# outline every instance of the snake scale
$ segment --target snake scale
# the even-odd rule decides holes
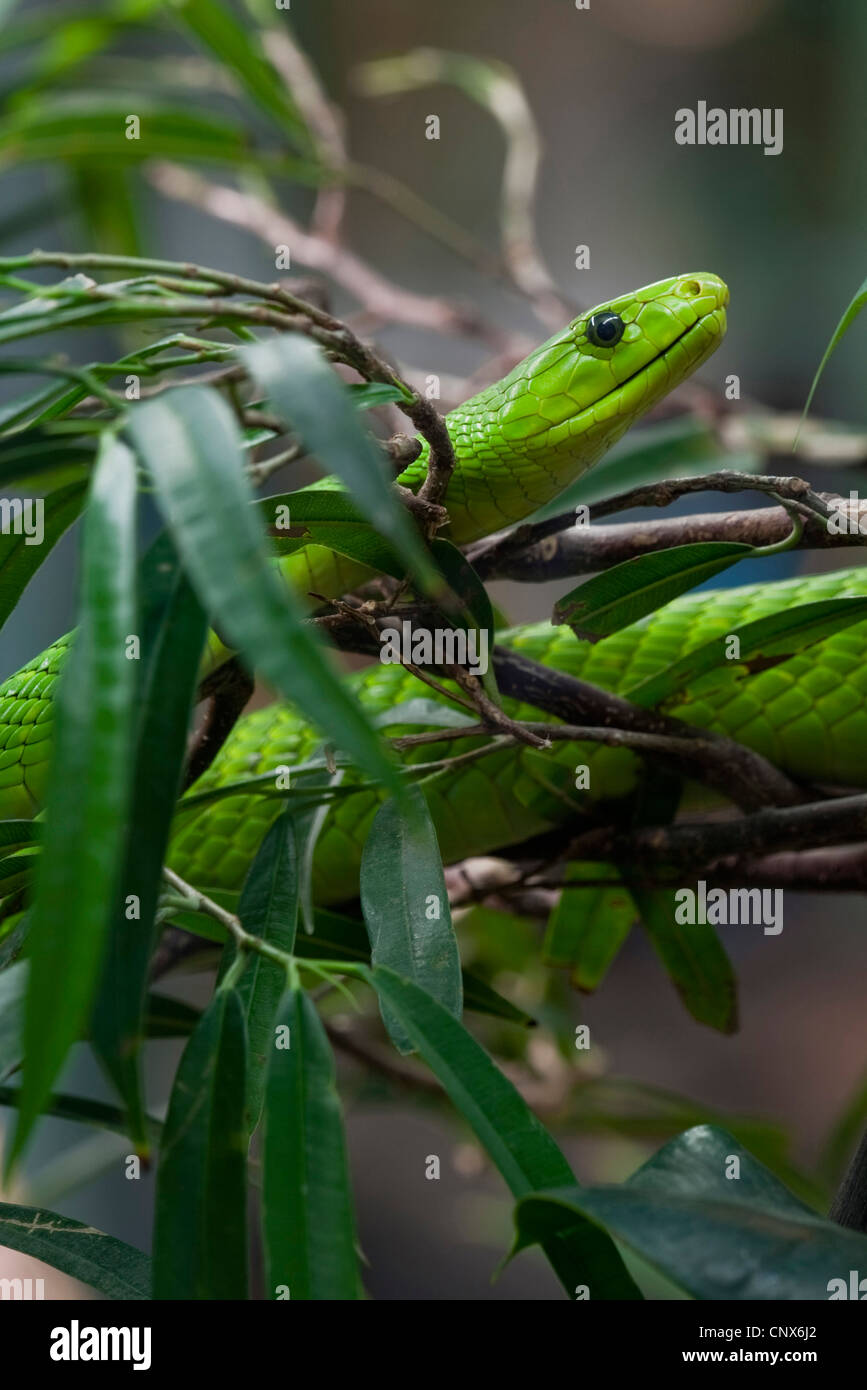
[[[634,421],[709,357],[724,335],[729,290],[716,276],[700,272],[657,282],[580,316],[497,382],[447,416],[458,462],[446,495],[452,541],[462,544],[519,521],[547,502],[600,458]],[[753,675],[735,663],[710,684],[683,691],[666,709],[680,719],[730,736],[766,756],[794,777],[867,787],[867,622],[848,627],[801,654]],[[626,795],[635,784],[639,761],[628,749],[562,742],[545,751],[512,746],[426,778],[423,784],[445,863],[518,843],[572,817],[586,795],[594,801]],[[624,691],[694,647],[756,618],[816,599],[867,594],[867,570],[845,570],[828,575],[687,595],[593,646],[546,622],[497,634],[498,642],[608,690]],[[50,758],[53,690],[72,640],[66,636],[0,685],[0,818],[31,817],[39,808]],[[247,793],[178,811],[169,864],[202,889],[237,891],[281,801]],[[211,767],[192,789],[196,794],[310,759],[322,736],[287,705],[277,704],[241,718]],[[375,787],[360,786],[331,806],[316,845],[313,895],[324,905],[355,896],[363,843],[382,795]],[[431,691],[402,667],[377,664],[347,678],[361,704],[374,716]],[[353,578],[348,564],[321,546],[311,545],[277,562],[289,583],[322,594],[342,593]],[[433,761],[474,746],[444,739],[405,754],[405,762]],[[427,447],[398,481],[416,490],[426,474]],[[579,764],[590,768],[589,791],[576,793],[574,772]],[[506,700],[505,711],[518,718],[539,718],[539,712]],[[223,649],[211,642],[211,665]],[[393,725],[386,733],[418,732]]]

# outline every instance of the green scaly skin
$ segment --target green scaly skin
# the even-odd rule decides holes
[[[461,544],[519,520],[555,496],[602,455],[638,417],[709,356],[724,333],[728,291],[716,277],[699,273],[662,282],[605,305],[623,318],[627,329],[616,348],[595,348],[586,339],[584,315],[542,346],[505,378],[448,416],[458,462],[447,496],[452,538]],[[867,786],[867,622],[849,628],[803,654],[755,676],[734,664],[695,684],[669,712],[691,723],[725,733],[768,757],[794,777]],[[632,790],[640,763],[629,751],[562,742],[543,754],[526,748],[508,749],[426,780],[425,789],[446,863],[520,842],[573,816],[585,801],[620,797]],[[783,607],[827,597],[867,594],[867,571],[856,571],[686,597],[592,647],[545,623],[498,635],[498,640],[542,662],[611,690],[624,691],[694,646]],[[40,805],[48,762],[53,687],[71,641],[67,636],[0,686],[0,818],[31,816]],[[171,867],[201,887],[235,894],[281,802],[258,796],[240,795],[179,813],[170,855]],[[195,793],[303,762],[315,751],[322,737],[286,706],[276,705],[241,719]],[[375,790],[361,789],[339,801],[330,812],[317,846],[313,893],[322,904],[342,901],[356,894],[362,845],[381,797]],[[289,582],[322,593],[341,593],[353,580],[356,567],[320,547],[310,546],[278,563]],[[421,693],[417,681],[401,668],[376,664],[349,680],[362,704],[374,715]],[[433,761],[473,745],[444,741],[412,751],[404,761]],[[400,477],[405,486],[418,487],[425,474],[425,454]],[[576,792],[573,769],[581,763],[590,767],[590,792]],[[537,718],[538,711],[506,701],[509,714]],[[223,650],[212,640],[209,665],[223,658]]]

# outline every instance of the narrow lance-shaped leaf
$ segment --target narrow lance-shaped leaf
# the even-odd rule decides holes
[[[697,920],[693,923],[678,923],[674,889],[646,889],[624,869],[624,877],[637,907],[641,921],[656,952],[688,1010],[698,1021],[724,1033],[734,1033],[738,1024],[737,978],[713,925]]]
[[[366,841],[362,857],[360,891],[374,966],[383,964],[422,987],[457,1019],[462,1015],[462,991],[460,961],[436,834],[422,793],[418,787],[410,787],[402,803],[390,798],[377,812]],[[384,1006],[383,1020],[397,1049],[405,1054],[413,1050],[413,1043],[394,1014]]]
[[[250,664],[374,776],[399,790],[399,779],[365,716],[329,665],[294,596],[280,581],[269,561],[244,477],[238,432],[229,407],[218,393],[207,388],[184,388],[168,392],[131,412],[130,430],[138,451],[154,478],[161,506],[190,576],[206,609],[213,614],[226,641],[246,654]]]
[[[818,383],[831,356],[867,303],[867,280],[865,280],[856,292],[840,319],[817,369],[810,388],[794,443],[793,449],[797,447],[798,439],[809,411]]]
[[[298,956],[337,961],[368,962],[370,958],[369,940],[363,923],[353,918],[323,909],[316,909],[314,916],[314,931],[312,935],[299,935],[295,949]],[[535,1021],[529,1014],[518,1008],[475,974],[462,970],[464,1007],[468,1009],[525,1026],[532,1026]]]
[[[129,1108],[132,1138],[143,1147],[147,1145],[139,1061],[150,960],[155,942],[155,917],[170,827],[181,780],[189,724],[206,627],[204,613],[184,573],[168,535],[159,536],[144,559],[140,574],[141,605],[137,625],[141,657],[134,665],[136,677],[136,737],[130,817],[128,821],[124,862],[118,883],[101,982],[93,1013],[93,1038],[99,1057]]]
[[[360,1297],[352,1201],[344,1135],[331,1048],[314,1005],[302,990],[287,991],[272,1037],[264,1112],[262,1215],[267,1297],[274,1299],[347,1300]]]
[[[154,1241],[154,1298],[182,1300],[245,1299],[247,1295],[246,1153],[247,1139],[244,1117],[246,1069],[246,1034],[241,1003],[233,988],[218,990],[185,1049],[175,1079],[160,1147]]]
[[[150,1260],[143,1252],[92,1227],[54,1212],[34,1207],[0,1203],[0,1246],[29,1255],[90,1286],[109,1299],[140,1301],[150,1299]]]
[[[596,885],[582,886],[582,881],[599,878],[617,879],[619,875],[615,864],[579,862],[569,865],[562,894],[550,917],[543,949],[544,960],[553,965],[570,967],[572,983],[579,989],[590,992],[598,987],[624,943],[638,914],[635,904],[624,883],[611,887]]]
[[[128,448],[109,435],[103,441],[90,495],[85,528],[80,628],[58,689],[55,751],[46,803],[46,827],[28,945],[31,967],[24,1031],[25,1057],[22,1101],[10,1162],[20,1153],[70,1048],[82,1029],[98,979],[108,918],[124,850],[124,825],[129,793],[129,761],[133,716],[133,664],[127,657],[126,642],[134,623],[136,478],[134,460]]]
[[[598,639],[622,629],[753,553],[754,547],[736,542],[703,542],[679,546],[628,560],[583,583],[556,603],[552,617],[553,624],[568,624],[579,638]]]
[[[371,524],[391,544],[424,587],[435,593],[443,586],[422,545],[417,531],[388,481],[379,449],[360,423],[347,392],[318,349],[308,338],[289,333],[241,350],[241,356],[275,408],[293,426],[309,451],[340,477]]]
[[[231,71],[255,103],[276,121],[281,128],[309,150],[312,143],[305,124],[288,88],[282,82],[273,67],[257,49],[258,31],[241,25],[231,11],[219,0],[174,0],[174,7],[180,21],[188,27],[207,51],[213,54],[223,68]]]
[[[467,659],[458,662],[480,676],[483,685],[490,698],[499,704],[499,697],[491,658],[493,650],[495,621],[491,601],[483,582],[461,551],[449,541],[438,537],[432,543],[431,548],[435,560],[458,601],[457,610],[451,613],[451,620],[456,626],[462,621],[467,627]],[[475,662],[470,645],[471,640],[475,645]],[[454,603],[450,602],[447,607],[454,610]]]
[[[292,808],[287,808],[270,828],[249,870],[238,904],[238,916],[246,931],[288,954],[293,952],[298,916],[298,854]],[[260,1118],[267,1066],[273,1041],[276,1016],[286,986],[286,971],[280,964],[252,950],[236,986],[246,1021],[248,1040],[246,1103],[248,1133],[252,1134]],[[223,969],[229,968],[238,950],[231,938],[224,952]]]
[[[140,119],[140,139],[126,138],[129,98],[112,92],[78,92],[45,95],[0,120],[0,165],[59,159],[135,162],[154,158],[187,159],[270,168],[275,173],[279,171],[306,183],[318,183],[326,176],[319,164],[287,155],[283,149],[257,151],[246,130],[210,113],[159,103],[142,93],[136,94],[135,113]]]
[[[2,499],[2,505],[10,507],[13,526],[0,537],[0,628],[5,623],[30,580],[51,552],[59,539],[79,515],[87,492],[82,484],[74,483],[43,498],[31,499],[26,503],[21,499]],[[25,510],[15,515],[19,503]]]
[[[411,1041],[438,1078],[457,1109],[468,1123],[516,1198],[534,1191],[575,1183],[568,1164],[554,1140],[516,1090],[467,1030],[422,989],[381,966],[365,973],[384,1004],[395,1014]],[[591,1230],[579,1246],[564,1243],[559,1232],[541,1244],[570,1297],[579,1284],[592,1282],[596,1296],[629,1300],[642,1297],[606,1232]]]

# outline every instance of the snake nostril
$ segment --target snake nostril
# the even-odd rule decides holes
[[[682,283],[680,287],[680,292],[684,295],[690,297],[699,297],[702,292],[702,288],[699,282],[695,278]]]

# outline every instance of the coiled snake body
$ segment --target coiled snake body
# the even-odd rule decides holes
[[[460,545],[520,520],[554,497],[601,456],[637,418],[707,359],[724,335],[728,290],[717,277],[702,273],[663,280],[580,317],[499,381],[447,417],[458,461],[446,497],[452,539]],[[752,674],[735,663],[703,693],[701,682],[681,694],[668,713],[729,736],[764,755],[794,777],[854,786],[867,786],[864,710],[867,696],[867,623],[859,623],[768,669]],[[588,765],[592,800],[624,796],[634,785],[639,761],[626,749],[562,742],[545,751],[513,746],[429,778],[423,783],[445,863],[518,843],[561,822],[577,809],[574,769]],[[867,569],[686,596],[593,646],[545,623],[496,634],[498,642],[611,691],[624,691],[706,640],[794,604],[846,595],[867,595]],[[49,760],[53,689],[71,641],[66,636],[0,686],[0,818],[29,817],[39,809]],[[202,889],[238,890],[267,828],[282,808],[280,799],[242,793],[178,814],[169,864]],[[192,790],[196,793],[306,761],[321,742],[321,735],[284,704],[242,717],[212,765]],[[374,788],[362,787],[331,806],[315,852],[314,893],[320,903],[339,902],[356,894],[362,845],[382,795]],[[339,594],[352,582],[351,567],[329,550],[312,544],[278,562],[289,582],[318,593]],[[431,692],[400,666],[374,665],[348,679],[362,705],[375,714]],[[445,730],[442,742],[411,751],[405,761],[430,761],[473,746],[449,740]],[[416,489],[426,475],[426,449],[399,481]],[[506,700],[508,714],[539,719],[539,712]]]

